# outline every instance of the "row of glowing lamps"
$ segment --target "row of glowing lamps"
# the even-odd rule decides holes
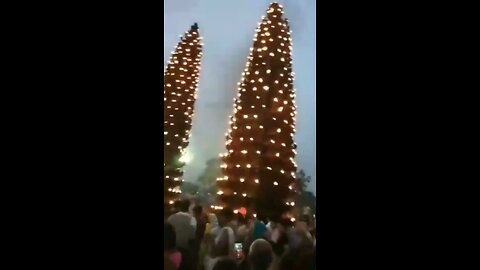
[[[211,209],[216,210],[221,210],[224,208],[221,206],[216,206],[212,205],[211,208]],[[240,209],[235,209],[234,212],[234,214],[238,214],[240,211]],[[295,222],[296,219],[293,217],[291,217],[290,220],[291,222]],[[173,205],[175,201],[171,200],[169,202],[170,205]],[[252,214],[255,219],[257,215],[258,214],[254,213]]]
[[[188,164],[186,163],[190,163],[193,158],[193,157],[189,152],[185,152],[185,154],[181,156],[181,157],[179,160],[180,162]],[[216,206],[212,205],[211,208],[215,210],[220,210],[224,208],[221,206]],[[179,193],[181,193],[181,191],[177,189],[169,189],[169,191]],[[286,202],[286,205],[293,206],[291,207],[295,206],[295,204],[292,200],[292,202]],[[217,193],[218,195],[222,195],[223,193],[222,191],[218,191]],[[244,197],[248,196],[247,195],[245,192],[241,195]],[[169,204],[173,204],[174,202],[175,201],[171,200],[170,199]],[[239,210],[237,209],[233,211],[235,212],[233,213],[237,214]],[[292,217],[292,222],[295,221],[294,217],[293,219]],[[253,214],[254,217],[256,217],[256,214]],[[288,188],[292,189],[291,186]],[[277,183],[276,183],[277,185],[279,184]]]
[[[187,152],[185,154],[181,156],[180,161],[181,162],[186,164],[190,162],[191,161],[193,157]],[[213,206],[212,204],[211,208],[215,210],[220,210],[224,208],[221,206]],[[292,41],[290,37],[288,38],[279,36],[279,38],[290,41],[291,42]],[[270,24],[272,23],[269,19],[268,21],[260,23],[259,24],[259,25],[264,24]],[[287,205],[293,206],[296,204],[293,202],[286,202]],[[270,36],[270,33],[266,32],[266,33],[260,35],[263,36]],[[268,13],[272,13],[274,10],[273,8],[268,10]],[[174,63],[178,64],[178,60],[174,59],[172,59]],[[294,222],[296,218],[292,217],[291,217],[290,221]],[[278,23],[279,25],[286,26],[286,24],[284,23]],[[173,204],[174,202],[175,201],[171,200],[170,199],[169,204]],[[237,208],[234,212],[236,215],[239,211]],[[280,51],[286,55],[288,51]],[[259,49],[259,51],[266,50],[266,46],[265,48]],[[252,60],[252,55],[250,55],[248,60]],[[269,56],[274,56],[274,54],[270,52]],[[247,63],[247,65],[246,72],[248,69],[248,67],[250,63]],[[255,36],[254,40],[256,41],[257,37],[257,33]],[[261,30],[257,29],[256,33],[260,32],[260,31]],[[285,61],[284,57],[283,59],[282,57],[281,61]],[[223,194],[220,190],[219,195]],[[189,43],[189,45],[194,45],[193,43]],[[244,192],[243,196],[246,197],[246,195]],[[263,39],[261,43],[265,43]],[[291,55],[291,51],[287,54]],[[276,14],[271,16],[276,17]],[[189,38],[192,35],[188,34]],[[253,214],[254,217],[256,217],[256,214]],[[291,46],[289,46],[290,51],[291,50]],[[196,81],[198,84],[198,77]],[[282,10],[279,11],[283,14]],[[266,72],[269,73],[270,69]],[[242,78],[242,83],[244,79],[245,78]],[[281,4],[279,8],[282,8]],[[251,51],[253,51],[253,48],[251,48]],[[238,96],[241,96],[240,92]],[[269,90],[267,89],[269,88],[265,89],[263,90]],[[266,17],[262,17],[262,19],[264,18]],[[283,30],[282,28],[282,32],[284,32]],[[172,58],[176,58],[175,56]],[[169,60],[169,64],[171,63]],[[177,190],[174,191],[178,192]],[[265,88],[269,86],[264,87]],[[264,29],[267,30],[269,29]],[[204,44],[199,44],[202,45]],[[190,50],[185,50],[188,51]],[[186,64],[185,62],[184,65]]]

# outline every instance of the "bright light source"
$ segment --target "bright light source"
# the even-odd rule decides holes
[[[187,163],[186,164],[190,163],[193,158],[192,154],[188,153],[190,152],[186,152],[180,157],[179,161],[183,163]]]

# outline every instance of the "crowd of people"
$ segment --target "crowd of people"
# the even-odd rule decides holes
[[[293,222],[288,219],[271,217],[265,221],[263,217],[237,214],[231,209],[225,208],[216,213],[209,213],[199,205],[195,205],[192,209],[190,200],[177,201],[174,213],[166,217],[164,233],[164,268],[170,270],[291,270],[300,269],[305,270],[316,269],[316,229],[315,222],[310,216],[305,215]]]

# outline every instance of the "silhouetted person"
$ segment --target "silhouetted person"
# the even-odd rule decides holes
[[[194,218],[196,219],[196,238],[200,243],[203,239],[206,228],[207,220],[207,216],[204,214],[202,206],[198,205],[196,205],[193,209]]]
[[[201,245],[204,235],[206,227],[207,219],[208,218],[204,215],[202,206],[198,205],[197,205],[193,207],[193,215],[196,220],[196,228],[195,239],[193,243],[191,244],[192,248],[192,264],[197,265],[199,265],[200,261],[200,249]]]
[[[312,265],[310,260],[311,258],[311,254],[315,255],[314,250],[313,243],[305,233],[305,231],[300,229],[294,229],[290,237],[289,249],[287,253],[282,256],[279,266],[279,270],[304,269],[299,267],[308,267],[304,270],[309,270],[308,266],[309,267]],[[315,259],[313,257],[313,262]]]
[[[190,203],[188,200],[183,200],[177,203],[178,208],[179,206],[179,212],[172,215],[168,218],[168,222],[174,227],[177,237],[177,247],[183,249],[187,249],[195,238],[196,225],[196,221],[194,217],[190,215],[188,211],[189,211]]]
[[[248,258],[251,270],[268,270],[273,261],[273,251],[271,246],[269,242],[263,239],[256,239],[252,244],[249,251]]]
[[[233,210],[228,208],[223,208],[218,215],[218,219],[219,229],[215,234],[210,236],[207,240],[209,243],[209,253],[205,259],[205,270],[212,270],[215,264],[220,258],[234,255],[235,235],[233,230],[231,227],[231,223],[234,217]]]
[[[259,218],[256,218],[254,221],[253,226],[252,241],[259,239],[265,238],[267,235],[268,230],[266,226],[263,221]]]
[[[174,229],[172,225],[168,223],[166,223],[164,227],[164,257],[165,257],[167,261],[164,265],[169,265],[174,266],[174,269],[179,269],[182,260],[182,256],[180,252],[176,249],[176,234]]]
[[[196,221],[194,217],[189,214],[190,201],[184,200],[180,202],[179,201],[178,206],[180,211],[172,215],[168,219],[168,223],[172,225],[175,230],[177,239],[176,240],[178,249],[182,255],[182,263],[180,269],[183,270],[187,270],[194,269],[195,259],[195,241]]]
[[[197,23],[194,23],[191,27],[191,31],[197,31],[198,29],[199,28]]]

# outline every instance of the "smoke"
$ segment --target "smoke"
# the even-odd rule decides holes
[[[237,93],[237,84],[245,67],[257,24],[265,13],[269,5],[274,0],[243,0],[239,1],[223,0],[164,0],[164,67],[181,36],[195,22],[199,23],[200,30],[204,44],[198,96],[195,106],[195,113],[193,118],[192,135],[187,152],[191,153],[194,158],[185,168],[185,180],[190,181],[195,181],[204,169],[206,161],[224,151],[224,134],[228,128],[228,116],[233,113],[233,99]],[[315,140],[315,123],[313,118],[315,105],[312,92],[315,87],[315,67],[313,58],[315,51],[315,0],[277,0],[284,6],[285,16],[289,21],[293,36],[294,71],[296,72],[297,102],[299,106],[298,132],[296,136],[299,147],[298,163],[312,178],[313,184],[315,180],[315,152],[313,147]]]

